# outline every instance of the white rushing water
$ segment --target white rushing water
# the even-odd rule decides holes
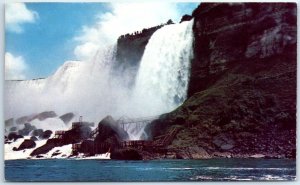
[[[110,89],[109,74],[110,66],[107,64],[112,61],[112,59],[114,52],[114,47],[111,47],[96,56],[93,61],[67,61],[52,75],[44,79],[20,81],[5,81],[5,119],[14,118],[36,114],[45,111],[54,111],[59,115],[71,112],[75,113],[77,116],[82,115],[88,120],[97,121],[111,112],[114,108],[114,104],[111,97],[114,95],[114,91]],[[119,98],[116,95],[115,99]]]
[[[156,31],[150,39],[146,47],[141,61],[140,66],[136,80],[136,85],[133,91],[132,102],[143,111],[140,115],[147,116],[159,115],[171,111],[183,103],[186,98],[190,71],[190,63],[193,56],[193,33],[192,28],[193,24],[193,20],[179,24],[167,25]],[[127,131],[131,139],[147,137],[147,133],[143,132],[147,124],[143,124],[136,128],[135,125],[129,125]]]
[[[145,51],[141,61],[140,67],[136,81],[136,86],[134,91],[134,95],[137,100],[142,99],[148,99],[149,101],[148,111],[154,114],[160,114],[171,111],[182,103],[186,99],[190,68],[190,63],[193,56],[193,32],[192,30],[193,20],[179,24],[167,25],[155,32],[150,39],[145,49]]]
[[[113,77],[110,72],[115,56],[115,46],[108,47],[106,50],[99,50],[91,61],[69,61],[65,63],[52,75],[44,79],[21,81],[5,81],[5,119],[16,118],[39,113],[45,111],[54,111],[59,116],[72,111],[76,116],[76,121],[81,114],[85,120],[97,123],[106,116],[110,115],[117,119],[122,116],[127,116],[131,118],[135,118],[149,116],[154,116],[171,111],[182,103],[186,99],[191,59],[192,59],[193,32],[192,30],[193,20],[180,23],[181,24],[166,25],[155,32],[150,39],[145,49],[136,78],[136,82],[134,87],[126,87],[124,80],[127,78],[115,72]],[[147,124],[133,128],[135,124],[126,128],[131,139],[138,139],[145,136],[144,128]],[[40,123],[36,122],[33,124],[38,128],[38,124],[51,124],[48,119]]]

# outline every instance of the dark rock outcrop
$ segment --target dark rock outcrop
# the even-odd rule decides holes
[[[129,138],[127,133],[125,131],[111,116],[108,116],[99,122],[98,127],[98,134],[95,138],[95,153],[104,153],[108,151],[109,150],[114,151],[114,150],[119,148],[119,145],[120,141],[125,140]]]
[[[36,144],[33,140],[29,139],[25,139],[18,148],[17,151],[27,149],[33,148],[37,145]]]
[[[40,147],[39,147],[34,150],[33,151],[30,155],[31,156],[35,156],[48,153],[49,151],[55,147],[59,146],[63,146],[62,145],[59,139],[54,138],[52,139],[47,140],[46,144]]]
[[[22,135],[18,135],[16,132],[12,132],[8,134],[7,139],[9,140],[13,140],[14,141],[20,138],[24,138],[23,137]]]
[[[180,23],[186,21],[190,21],[193,17],[190,15],[184,14],[186,15],[182,16]]]
[[[161,117],[149,125],[153,138],[164,134],[171,126],[179,125],[184,128],[178,133],[169,147],[174,148],[202,147],[210,156],[231,157],[249,157],[253,155],[260,154],[268,158],[289,158],[293,156],[296,148],[296,43],[296,3],[203,3],[193,12],[194,24],[193,28],[195,39],[194,50],[188,94],[188,98],[182,105],[172,112]]]
[[[53,132],[51,130],[47,130],[43,132],[39,137],[42,139],[47,139],[51,136]]]
[[[110,158],[116,160],[141,160],[143,159],[141,155],[140,155],[138,151],[133,149],[128,148],[126,149],[120,149],[116,150],[111,153]]]
[[[194,54],[195,54],[192,64],[191,77],[189,87],[189,97],[197,92],[207,89],[221,79],[227,76],[226,72],[233,70],[238,73],[247,74],[253,77],[257,77],[260,75],[264,75],[268,76],[267,71],[272,74],[272,69],[284,67],[279,65],[287,65],[291,64],[290,69],[294,68],[296,56],[296,3],[291,3],[202,3],[193,13],[194,21],[194,25],[193,29],[195,38]]]
[[[129,137],[127,133],[121,126],[121,125],[116,122],[111,116],[108,116],[101,120],[98,125],[100,133],[101,137],[106,138],[116,133],[118,137],[118,139],[123,140],[127,140]],[[101,127],[103,128],[100,128]]]

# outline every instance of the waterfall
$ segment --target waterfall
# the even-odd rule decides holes
[[[110,75],[109,77],[110,64],[113,60],[116,46],[114,45],[97,52],[92,61],[67,61],[57,69],[55,73],[47,78],[35,80],[15,81],[5,81],[5,115],[6,119],[13,118],[17,119],[19,117],[35,114],[45,111],[54,111],[59,115],[60,115],[70,112],[77,114],[76,116],[82,115],[85,119],[97,122],[103,117],[111,113],[111,111],[115,109],[113,100],[116,99],[110,91],[118,91],[109,87]]]
[[[167,25],[161,28],[154,33],[150,39],[146,47],[141,61],[140,66],[136,80],[136,84],[133,93],[133,101],[136,106],[139,107],[139,115],[148,116],[152,116],[162,114],[171,111],[183,103],[187,96],[187,92],[190,70],[190,63],[193,56],[193,33],[192,28],[193,24],[193,20],[187,22],[183,22],[179,24]],[[138,127],[133,124],[127,128],[130,138],[141,138],[145,136],[144,130],[148,123]]]
[[[20,117],[39,113],[43,111],[54,111],[59,115],[72,112],[77,116],[81,115],[86,120],[98,123],[105,116],[110,115],[116,119],[125,115],[131,118],[135,118],[155,116],[171,111],[180,105],[186,99],[190,67],[190,62],[193,56],[192,50],[193,40],[193,32],[192,30],[193,20],[187,22],[183,22],[179,24],[167,25],[157,30],[150,39],[145,49],[135,81],[135,87],[126,85],[126,74],[122,73],[111,73],[112,67],[115,58],[116,46],[112,46],[99,51],[91,61],[72,61],[66,62],[52,75],[44,79],[23,81],[5,81],[5,115],[6,119],[12,118],[16,119]],[[135,127],[136,124],[127,125],[126,129],[131,139],[139,139],[147,137],[144,129],[151,120],[147,119],[148,120]]]
[[[137,99],[142,102],[148,101],[144,107],[148,109],[147,111],[152,113],[153,115],[165,113],[171,111],[182,103],[186,99],[189,77],[190,67],[190,63],[193,56],[193,33],[192,28],[193,24],[193,20],[177,24],[167,25],[158,30],[153,34],[148,43],[141,61],[140,68],[136,80],[136,84],[134,92],[134,96],[138,97]]]

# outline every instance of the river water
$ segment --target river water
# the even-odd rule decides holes
[[[253,180],[257,181],[276,180],[295,180],[296,176],[296,161],[284,159],[221,159],[199,160],[162,160],[140,161],[104,160],[86,160],[64,159],[51,159],[49,160],[13,160],[5,161],[5,179],[8,181],[111,181],[115,182],[146,181],[248,181]]]

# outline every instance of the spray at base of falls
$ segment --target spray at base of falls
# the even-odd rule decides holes
[[[193,20],[172,25],[166,25],[155,32],[150,39],[145,49],[141,62],[134,87],[125,87],[124,78],[121,74],[117,76],[111,76],[110,70],[115,56],[115,47],[108,48],[104,51],[99,51],[95,56],[92,61],[86,62],[81,62],[77,61],[67,62],[63,65],[51,76],[47,78],[38,80],[18,81],[5,81],[5,119],[16,118],[45,111],[55,111],[59,116],[68,112],[74,112],[77,116],[81,115],[88,121],[99,122],[101,118],[111,114],[115,119],[124,115],[131,118],[159,115],[171,111],[178,106],[186,99],[190,67],[190,62],[193,56],[192,50],[193,40],[193,32],[192,30]],[[146,135],[144,130],[148,123],[136,128],[129,126],[126,129],[131,139],[140,139]]]

